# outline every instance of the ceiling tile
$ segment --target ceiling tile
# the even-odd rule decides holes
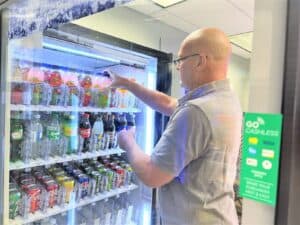
[[[254,17],[255,4],[255,0],[226,0],[227,2],[231,4],[235,7],[237,8],[250,18],[253,19]]]
[[[151,15],[156,12],[163,10],[162,8],[155,4],[150,0],[136,0],[131,2],[127,4],[126,5],[126,6],[137,11],[146,15]]]
[[[190,32],[197,28],[206,27],[217,27],[225,31],[229,35],[237,34],[252,31],[253,29],[253,20],[246,15],[233,4],[225,0],[211,0],[207,1],[191,0],[187,0],[187,1],[160,11],[153,13],[152,16],[170,25],[182,30],[186,32]],[[186,26],[182,25],[189,24]]]

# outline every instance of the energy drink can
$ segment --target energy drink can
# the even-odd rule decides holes
[[[21,193],[17,188],[17,186],[13,183],[10,184],[9,193],[9,218],[12,219],[13,219],[18,215],[19,209],[21,198]]]
[[[77,177],[77,179],[79,183],[81,186],[81,198],[83,198],[87,196],[88,195],[89,183],[89,177],[85,174],[79,174]]]
[[[62,180],[62,185],[63,185],[66,191],[66,196],[65,200],[68,204],[70,201],[72,192],[73,192],[75,184],[75,180],[73,178],[69,177],[65,177],[63,181]]]

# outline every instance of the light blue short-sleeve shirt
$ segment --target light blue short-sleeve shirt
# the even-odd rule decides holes
[[[174,175],[175,177],[171,182],[159,188],[158,194],[160,205],[160,215],[162,219],[163,225],[237,225],[238,223],[234,202],[234,194],[233,187],[236,171],[236,164],[240,146],[241,132],[242,113],[239,102],[235,94],[230,90],[229,80],[221,80],[206,84],[189,93],[179,100],[179,104],[172,116],[161,138],[157,144],[151,157],[152,162],[161,169]]]

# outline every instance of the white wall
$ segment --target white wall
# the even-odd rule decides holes
[[[73,22],[76,24],[123,39],[148,47],[163,51],[163,52],[172,53],[176,56],[180,44],[187,34],[184,32],[146,16],[133,10],[123,6],[114,8]],[[247,104],[246,100],[248,95],[245,92],[245,86],[248,81],[249,60],[243,58],[235,55],[233,55],[228,74],[232,82],[234,88],[237,92],[245,108]],[[171,92],[172,96],[177,97],[182,96],[183,92],[179,84],[179,73],[173,68],[172,87]]]
[[[248,89],[249,77],[250,59],[246,59],[233,54],[231,58],[231,59],[228,72],[228,76],[231,82],[232,87],[237,94],[240,100],[242,107],[243,111],[247,111],[248,109],[248,96],[249,92]]]
[[[254,29],[253,42],[253,50],[250,68],[249,93],[249,103],[248,108],[250,112],[271,113],[281,113],[283,76],[285,44],[287,5],[289,0],[256,0],[255,3]],[[275,207],[245,198],[243,200],[242,225],[273,225],[275,222]]]

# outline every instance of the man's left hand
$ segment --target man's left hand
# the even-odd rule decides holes
[[[130,151],[131,148],[136,144],[135,137],[135,131],[134,129],[131,129],[127,130],[123,130],[118,133],[118,143],[120,148],[126,151]]]

